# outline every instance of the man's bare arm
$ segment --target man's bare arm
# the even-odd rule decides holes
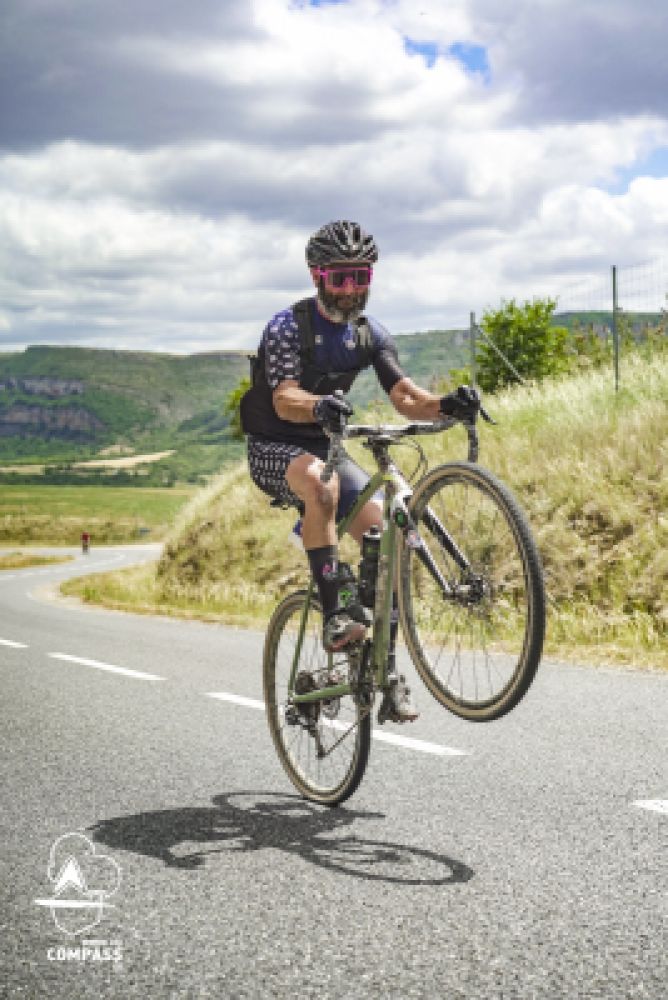
[[[389,394],[390,400],[397,411],[403,416],[411,420],[428,420],[432,421],[438,419],[441,415],[439,407],[441,397],[437,396],[418,386],[409,377],[404,377],[394,385]]]
[[[320,397],[312,394],[301,388],[297,380],[285,380],[279,384],[273,392],[273,404],[277,414],[281,419],[297,423],[314,423],[313,408],[315,403]]]

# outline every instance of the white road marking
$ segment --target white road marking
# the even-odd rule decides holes
[[[19,642],[14,641],[5,639],[0,639],[0,645],[5,646],[16,648],[29,648],[26,644]]]
[[[264,711],[265,707],[264,702],[258,700],[236,695],[223,692],[206,693],[210,697],[247,707]]]
[[[112,665],[91,659],[83,658],[61,653],[48,653],[47,655],[52,658],[64,661],[71,662],[101,670],[120,674],[138,679],[154,681],[164,680],[165,678],[152,674]]]
[[[424,753],[446,756],[463,756],[468,755],[468,752],[463,750],[408,737],[404,737],[400,735],[388,732],[380,732],[373,729],[372,737],[377,740],[415,750]]]
[[[633,803],[636,806],[648,810],[657,812],[664,815],[668,815],[668,800],[639,800]]]
[[[372,733],[372,739],[424,753],[445,756],[466,756],[468,752],[459,749],[399,735],[374,729]],[[209,697],[251,708],[264,711],[266,705],[262,701],[224,692],[207,692]],[[332,728],[344,731],[350,727],[336,720],[332,720],[324,723]]]

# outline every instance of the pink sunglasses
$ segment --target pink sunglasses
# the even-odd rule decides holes
[[[373,270],[369,264],[364,266],[336,267],[326,267],[317,270],[318,276],[324,279],[325,288],[329,291],[341,291],[349,287],[353,290],[363,290],[368,288],[371,282]]]

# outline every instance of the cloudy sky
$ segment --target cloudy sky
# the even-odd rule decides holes
[[[376,235],[381,251],[369,311],[395,332],[468,324],[469,311],[497,305],[504,298],[564,293],[564,304],[575,304],[572,289],[605,288],[610,267],[665,257],[668,232],[668,17],[662,0],[214,0],[3,0],[0,9],[0,351],[45,343],[184,352],[254,347],[268,317],[310,290],[303,249],[309,233],[333,217],[355,218]]]

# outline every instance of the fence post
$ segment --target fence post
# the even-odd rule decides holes
[[[469,345],[470,352],[471,385],[475,387],[477,378],[476,371],[476,332],[475,313],[470,311]]]
[[[618,299],[617,276],[617,266],[612,264],[612,292],[613,302],[612,325],[613,347],[614,367],[615,391],[619,391],[619,342],[618,319]]]

